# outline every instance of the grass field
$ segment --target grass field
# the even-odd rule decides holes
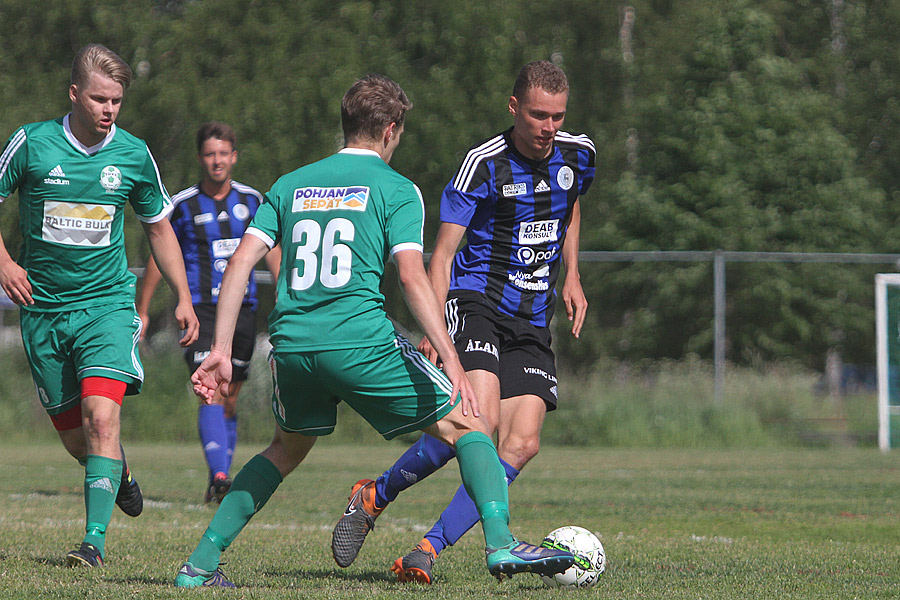
[[[545,448],[511,489],[514,533],[534,543],[556,526],[575,523],[596,532],[606,547],[610,568],[595,589],[573,591],[545,589],[536,577],[524,574],[498,584],[485,570],[479,527],[442,555],[437,564],[435,585],[429,588],[397,584],[388,569],[392,561],[418,541],[458,484],[458,472],[453,464],[406,492],[383,514],[353,567],[343,570],[332,564],[329,534],[354,480],[379,473],[402,451],[402,445],[346,446],[324,441],[281,487],[225,554],[226,572],[241,589],[181,591],[170,586],[175,573],[207,525],[213,510],[200,502],[205,477],[199,445],[150,444],[129,446],[129,460],[145,491],[146,505],[143,516],[133,520],[116,511],[107,539],[108,567],[95,571],[65,569],[62,556],[81,540],[83,521],[80,468],[55,443],[16,447],[0,442],[0,598],[183,598],[205,593],[228,598],[435,598],[801,598],[896,598],[900,592],[900,481],[896,457],[871,450],[625,450]],[[237,459],[242,465],[259,447],[243,447]]]

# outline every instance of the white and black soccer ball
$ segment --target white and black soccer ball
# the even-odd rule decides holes
[[[549,587],[560,588],[574,588],[594,586],[602,576],[606,568],[606,555],[602,544],[596,536],[586,529],[576,526],[564,526],[550,532],[542,542],[541,546],[569,551],[575,556],[575,563],[565,571],[551,576],[541,576],[542,581]]]

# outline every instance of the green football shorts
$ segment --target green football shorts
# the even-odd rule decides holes
[[[144,375],[138,352],[138,345],[142,325],[133,304],[115,304],[61,312],[20,310],[20,326],[26,354],[42,406],[51,415],[57,415],[81,402],[80,379],[87,377],[102,377],[127,383],[126,395],[136,394],[140,391]]]
[[[443,373],[402,336],[397,335],[393,341],[377,346],[364,348],[283,353],[272,351],[269,356],[274,386],[272,405],[276,421],[282,430],[312,436],[328,435],[334,431],[338,404],[342,399],[387,439],[419,430],[438,421],[453,409],[451,401],[452,385]]]

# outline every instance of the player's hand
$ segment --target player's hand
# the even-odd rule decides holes
[[[572,333],[575,338],[579,338],[581,329],[583,325],[588,304],[578,277],[566,277],[562,292],[563,299],[567,315],[569,321],[573,322]]]
[[[444,362],[442,369],[445,374],[453,385],[451,400],[452,402],[458,395],[460,399],[462,414],[467,417],[471,413],[476,418],[480,417],[480,408],[478,400],[473,388],[458,358],[450,362]]]
[[[191,376],[194,393],[202,399],[206,404],[210,404],[217,389],[223,397],[228,395],[232,372],[232,364],[230,355],[217,350],[211,350],[209,354]]]
[[[175,316],[183,335],[179,342],[180,346],[187,347],[196,341],[199,335],[199,321],[190,303],[179,303],[176,307]]]
[[[417,348],[427,359],[440,368],[441,364],[440,358],[437,352],[433,347],[427,337],[423,337]]]
[[[32,297],[32,287],[28,279],[26,270],[11,259],[0,264],[0,286],[11,300],[18,305],[32,305],[35,303]]]

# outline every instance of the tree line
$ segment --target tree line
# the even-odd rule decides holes
[[[25,0],[0,0],[5,42],[0,49],[0,136],[7,137],[20,124],[61,115],[69,109],[66,91],[71,57],[86,42],[100,42],[119,52],[136,72],[118,123],[148,142],[171,193],[198,179],[193,136],[199,123],[213,118],[234,124],[240,138],[236,179],[265,191],[280,174],[334,152],[340,145],[339,98],[351,83],[366,72],[384,73],[401,82],[414,104],[392,166],[419,184],[427,205],[426,245],[437,231],[439,194],[470,146],[510,125],[506,104],[517,69],[528,60],[549,59],[563,67],[571,81],[566,130],[589,133],[598,148],[597,177],[583,204],[582,250],[715,250],[830,252],[895,252],[900,146],[900,54],[893,50],[900,17],[900,0],[636,0],[629,2],[480,0],[396,2],[373,0],[134,0],[64,0],[37,7]],[[820,369],[828,349],[838,347],[851,362],[873,362],[872,268],[743,264],[728,267],[728,359],[745,364],[790,359]],[[564,360],[588,363],[602,356],[633,360],[712,355],[712,273],[709,265],[583,264],[582,274],[591,307],[586,330],[578,342],[568,339],[562,318],[554,336]],[[134,222],[128,249],[133,266],[142,266],[148,252]],[[0,220],[7,243],[14,249],[16,211],[3,205]],[[386,288],[390,310],[405,318],[396,292]]]

